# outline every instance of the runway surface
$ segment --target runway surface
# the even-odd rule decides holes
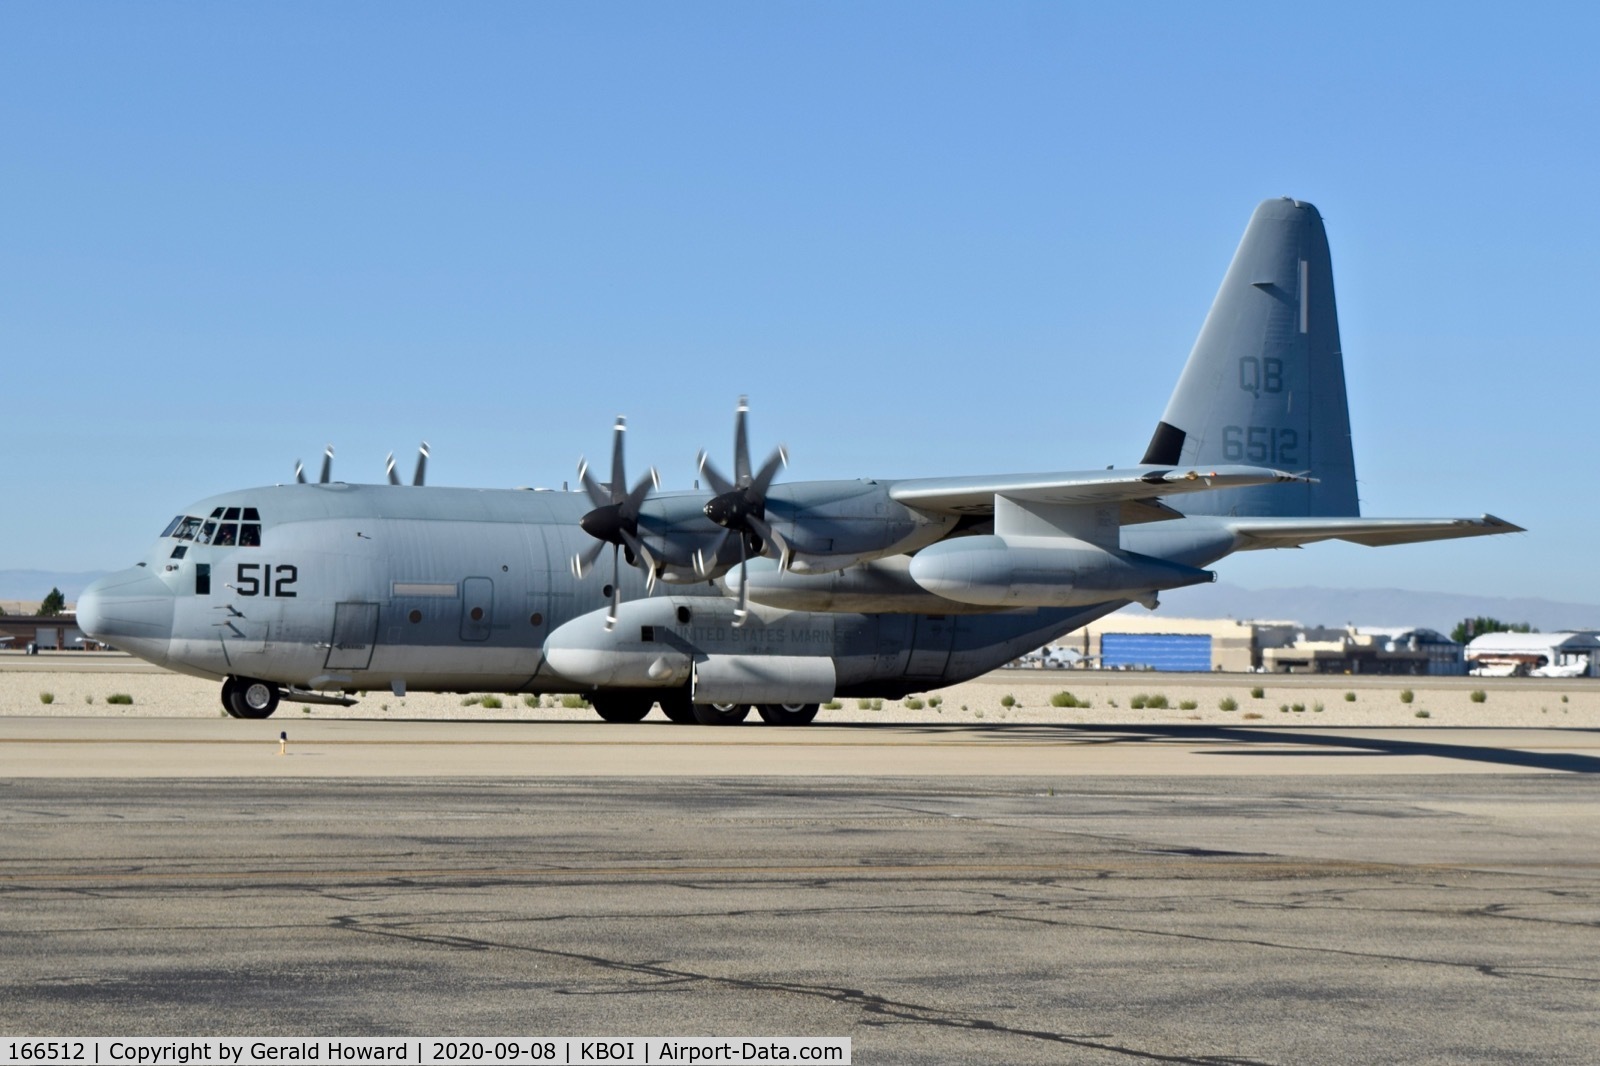
[[[290,756],[276,755],[277,722],[79,720],[73,729],[1,720],[0,1031],[9,1034],[200,1035],[850,1035],[858,1062],[1182,1063],[1594,1062],[1600,1020],[1600,781],[1591,734],[1544,731],[1262,730],[1256,738],[1139,730],[713,729],[556,723],[290,723]],[[388,776],[342,776],[323,766],[386,759]],[[1122,770],[1082,773],[1097,758]]]

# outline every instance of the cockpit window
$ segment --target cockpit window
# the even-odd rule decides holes
[[[212,511],[209,519],[180,515],[172,520],[161,535],[182,541],[192,541],[203,545],[257,547],[261,545],[261,525],[258,508],[250,507],[218,507]]]

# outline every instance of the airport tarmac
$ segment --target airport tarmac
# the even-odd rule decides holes
[[[858,1062],[1594,1062],[1600,1000],[1600,690],[1581,683],[1490,682],[1479,704],[1470,679],[1155,677],[1005,672],[947,691],[945,707],[842,708],[801,729],[603,724],[585,709],[474,706],[444,694],[241,721],[218,717],[213,684],[130,667],[125,657],[13,657],[0,664],[0,952],[0,1033],[137,1035],[850,1035]],[[1134,710],[1129,697],[1143,689],[1200,707]],[[1047,696],[1064,687],[1092,699],[1091,708],[1050,708]],[[108,705],[110,691],[131,692],[134,705]]]
[[[197,1035],[849,1035],[857,1062],[1180,1063],[1594,1062],[1600,1019],[1600,735],[1590,730],[1317,729],[996,723],[721,729],[572,722],[239,721],[0,717],[1,1031],[10,1034]]]

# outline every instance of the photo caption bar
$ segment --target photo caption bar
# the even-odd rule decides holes
[[[7,1039],[0,1043],[0,1066],[39,1066],[43,1064],[102,1066],[268,1066],[286,1063],[332,1064],[401,1062],[421,1066],[452,1066],[456,1064],[605,1063],[620,1066],[647,1064],[734,1064],[787,1062],[851,1064],[851,1038],[779,1037],[522,1037],[456,1038],[89,1038]]]

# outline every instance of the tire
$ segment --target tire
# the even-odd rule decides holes
[[[632,693],[596,694],[591,700],[594,710],[604,721],[616,723],[630,723],[642,721],[648,714],[653,704],[651,696]]]
[[[751,704],[693,704],[693,711],[696,722],[702,725],[735,725],[743,722],[750,712]]]
[[[698,720],[694,708],[687,690],[660,697],[658,703],[664,715],[674,724],[697,724]]]
[[[220,693],[220,700],[222,708],[229,717],[236,718],[240,717],[234,708],[232,700],[236,685],[236,679],[230,675],[223,682]]]
[[[246,719],[264,719],[270,717],[279,706],[280,694],[278,687],[270,682],[246,678],[233,679],[233,687],[229,700],[234,717]]]
[[[819,711],[819,704],[760,704],[757,709],[761,717],[768,725],[793,726],[806,725],[813,721]]]

